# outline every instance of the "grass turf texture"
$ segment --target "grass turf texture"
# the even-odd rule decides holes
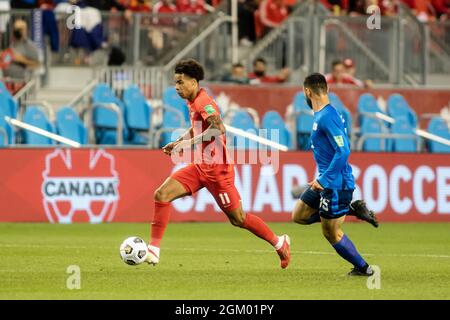
[[[291,266],[285,270],[280,269],[278,257],[268,244],[246,231],[224,223],[187,223],[169,225],[163,244],[160,264],[155,267],[145,264],[134,267],[126,265],[119,257],[119,245],[126,237],[135,235],[147,239],[149,226],[145,224],[58,225],[44,224],[0,224],[0,299],[434,299],[450,299],[450,224],[382,224],[378,230],[364,223],[345,224],[344,230],[370,264],[380,265],[381,271],[381,290],[369,290],[366,286],[366,278],[345,276],[351,266],[338,256],[322,236],[319,225],[303,226],[293,224],[275,223],[269,225],[278,233],[287,232],[293,241]],[[69,276],[66,272],[68,265],[78,265],[81,270],[81,290],[68,290],[65,282]]]

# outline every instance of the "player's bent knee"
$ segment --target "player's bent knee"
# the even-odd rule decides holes
[[[170,200],[168,196],[167,192],[165,192],[163,187],[159,187],[154,193],[154,200],[160,202],[169,202]]]
[[[330,229],[322,229],[322,232],[324,236],[330,244],[334,244],[340,241],[339,231],[338,233],[337,231]]]

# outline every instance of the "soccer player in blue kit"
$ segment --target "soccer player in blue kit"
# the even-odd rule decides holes
[[[314,122],[311,137],[311,147],[318,167],[319,175],[302,194],[294,209],[292,216],[294,221],[300,224],[311,224],[317,222],[321,222],[323,234],[339,255],[354,266],[349,275],[369,276],[373,274],[373,270],[358,252],[351,240],[344,233],[341,227],[347,214],[363,216],[365,221],[375,220],[374,216],[365,206],[364,202],[360,200],[356,201],[358,208],[352,207],[352,195],[355,188],[355,183],[351,167],[348,162],[350,151],[350,146],[343,118],[335,108],[329,103],[327,82],[324,76],[318,73],[313,73],[304,80],[303,89],[308,104],[314,112]]]

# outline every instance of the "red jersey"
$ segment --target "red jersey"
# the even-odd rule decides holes
[[[177,8],[179,12],[195,14],[202,15],[200,14],[204,14],[207,12],[205,4],[206,3],[202,0],[198,0],[194,3],[191,2],[191,0],[178,0],[177,3]]]
[[[210,179],[216,179],[218,174],[232,171],[233,169],[226,146],[226,138],[224,133],[218,137],[213,138],[211,141],[205,141],[200,144],[196,145],[194,163],[201,172]],[[219,109],[215,101],[206,92],[202,87],[193,102],[187,101],[187,104],[189,108],[191,124],[193,129],[193,136],[201,135],[209,126],[205,120],[211,116],[221,115]]]
[[[288,10],[284,3],[278,4],[271,0],[263,0],[260,4],[259,9],[260,19],[263,24],[268,27],[274,27],[278,25],[286,19],[288,15]]]
[[[250,80],[250,84],[269,83],[280,83],[284,82],[284,80],[277,76],[271,76],[265,75],[261,77],[256,76],[254,73],[250,73],[248,77]]]
[[[337,81],[333,76],[332,74],[326,74],[325,77],[328,85],[329,84],[346,84],[355,85],[359,87],[364,87],[364,83],[360,80],[353,77],[349,75],[344,75],[339,83]]]

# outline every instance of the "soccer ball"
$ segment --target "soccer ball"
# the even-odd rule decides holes
[[[136,265],[140,264],[145,261],[148,253],[147,245],[144,240],[138,237],[129,237],[123,241],[123,242],[120,246],[120,256],[124,262],[130,265]]]

